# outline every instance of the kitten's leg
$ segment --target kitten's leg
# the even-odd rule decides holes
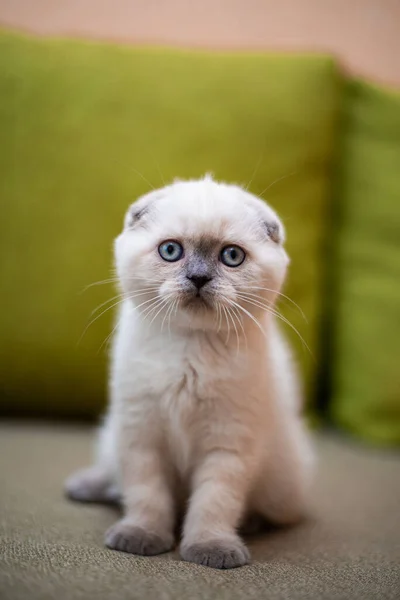
[[[232,568],[246,564],[250,558],[249,552],[236,531],[244,510],[248,484],[247,469],[239,454],[222,450],[211,452],[196,471],[194,478],[194,488],[184,526],[184,532],[181,547],[181,556],[185,560],[216,568]]]
[[[251,496],[251,507],[271,523],[279,525],[290,525],[296,523],[306,515],[308,499],[313,468],[313,456],[309,440],[301,422],[293,420],[291,428],[285,425],[276,437],[273,445],[266,454],[263,467],[261,471],[261,475]]]
[[[154,555],[169,551],[173,547],[174,539],[173,535],[175,520],[171,481],[168,465],[165,455],[157,444],[152,445],[150,431],[155,429],[143,425],[140,432],[130,432],[126,428],[121,431],[122,449],[120,463],[125,514],[123,518],[112,526],[106,533],[105,544],[110,548],[135,554],[144,555]]]
[[[120,491],[117,485],[116,478],[116,458],[114,429],[111,415],[108,415],[98,434],[95,464],[92,466],[81,470],[71,475],[65,482],[65,491],[68,497],[74,500],[84,502],[95,502],[116,503],[120,501]]]

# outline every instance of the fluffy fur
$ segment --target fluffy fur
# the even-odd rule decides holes
[[[200,181],[178,182],[143,197],[128,210],[123,231],[115,243],[115,261],[123,298],[112,354],[109,410],[99,437],[96,465],[71,477],[66,484],[67,493],[74,499],[85,501],[122,501],[125,515],[105,534],[107,547],[148,556],[172,549],[177,522],[184,516],[180,551],[183,559],[218,568],[236,567],[248,563],[249,553],[237,531],[254,514],[276,524],[293,524],[304,514],[310,477],[311,454],[301,415],[301,397],[289,350],[276,326],[275,303],[284,281],[288,260],[283,246],[284,234],[281,222],[270,207],[238,186],[217,183],[208,177]],[[226,266],[221,259],[221,249],[234,244],[246,251],[245,261],[237,267]],[[184,253],[180,259],[170,263],[160,256],[159,245],[169,239],[180,243]],[[202,287],[194,285],[195,277],[204,279]]]

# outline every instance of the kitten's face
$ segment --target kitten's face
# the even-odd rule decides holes
[[[217,183],[207,178],[199,181],[179,182],[143,197],[130,208],[125,219],[125,227],[115,244],[116,265],[123,292],[146,318],[177,323],[183,326],[208,329],[229,327],[229,312],[246,317],[246,311],[255,314],[262,309],[261,304],[272,305],[284,279],[288,258],[282,247],[283,229],[278,217],[265,203],[236,186]]]

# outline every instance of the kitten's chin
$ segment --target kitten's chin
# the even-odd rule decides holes
[[[202,331],[215,329],[216,323],[216,317],[217,313],[213,299],[204,294],[197,295],[188,295],[180,298],[180,308],[177,314],[178,321],[180,325],[191,330],[202,330]]]
[[[209,312],[213,310],[213,304],[210,299],[203,295],[191,295],[182,299],[182,307],[187,311],[198,313],[201,312]]]

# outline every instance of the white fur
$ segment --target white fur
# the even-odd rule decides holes
[[[139,200],[127,214],[124,230],[115,243],[116,266],[124,298],[113,346],[110,380],[110,406],[100,438],[97,465],[71,478],[66,485],[70,495],[78,499],[112,499],[121,494],[126,516],[106,534],[106,544],[115,548],[148,555],[171,549],[178,513],[184,514],[181,554],[184,559],[223,568],[245,564],[250,555],[238,535],[239,525],[254,513],[281,525],[295,522],[304,514],[310,477],[311,454],[301,415],[300,391],[290,352],[275,324],[274,303],[284,281],[288,259],[282,246],[283,227],[275,213],[263,202],[237,186],[218,183],[207,177],[200,181],[176,182]],[[164,262],[157,251],[160,242],[171,239],[180,241],[191,257],[201,239],[210,249],[214,240],[219,240],[215,252],[215,278],[203,289],[209,308],[183,302],[191,293],[183,273],[186,257],[175,263]],[[229,268],[218,262],[217,247],[235,243],[246,250],[246,261],[238,268]],[[278,235],[267,235],[272,222]],[[256,294],[246,301],[237,293]]]

